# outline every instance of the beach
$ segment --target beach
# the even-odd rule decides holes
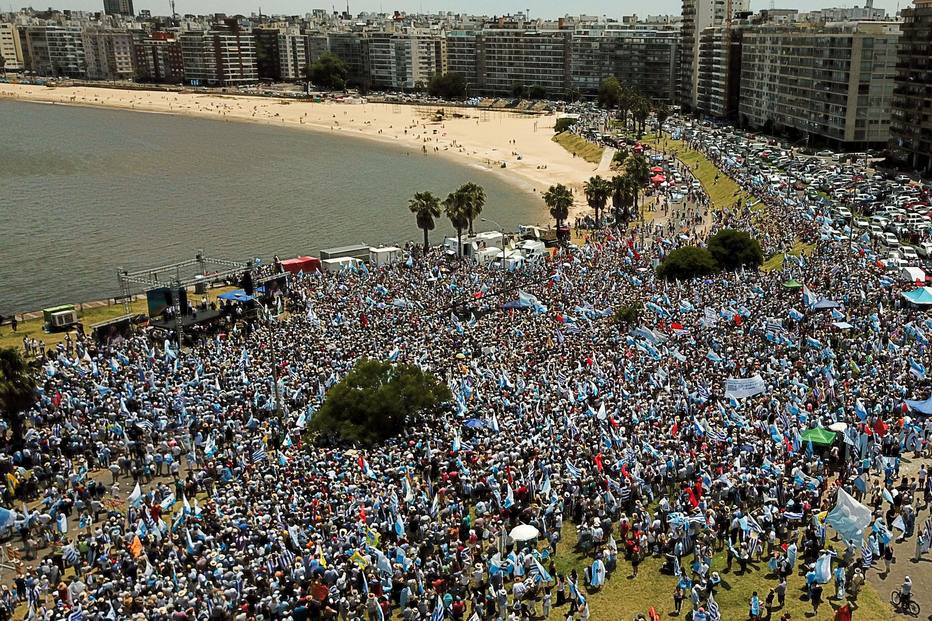
[[[407,150],[433,156],[453,158],[491,171],[526,191],[539,195],[556,183],[564,183],[574,190],[577,200],[570,219],[588,210],[582,191],[582,183],[598,171],[605,176],[608,172],[570,153],[552,139],[556,115],[530,115],[510,112],[448,107],[442,121],[434,116],[439,107],[373,103],[310,102],[268,97],[254,97],[207,93],[185,93],[80,87],[57,87],[5,84],[0,87],[0,99],[107,108],[208,118],[216,120],[259,123],[322,132],[327,132],[395,144]]]

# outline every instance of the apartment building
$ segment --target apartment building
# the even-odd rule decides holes
[[[478,71],[481,41],[476,30],[450,30],[445,33],[448,72],[462,75],[467,85],[467,92],[478,87],[479,81]]]
[[[277,81],[293,81],[305,78],[309,60],[307,35],[301,34],[297,28],[258,28],[253,31],[255,39],[257,67],[259,78]]]
[[[103,1],[105,15],[119,15],[132,17],[134,14],[133,0],[105,0]]]
[[[358,32],[332,32],[327,34],[327,46],[329,51],[343,60],[347,66],[347,79],[350,84],[369,84],[369,43],[366,33]]]
[[[86,61],[81,28],[69,27],[44,25],[24,27],[22,40],[24,44],[24,60],[28,60],[26,69],[39,75],[53,77],[85,78],[86,74]]]
[[[563,95],[572,89],[571,70],[573,32],[569,30],[529,30],[514,28],[487,28],[481,32],[481,46],[477,71],[480,92],[503,94],[512,93],[516,87],[527,88],[539,87],[549,96]]]
[[[448,72],[446,43],[445,38],[437,34],[412,31],[399,33],[393,32],[379,32],[370,34],[368,38],[369,75],[372,88],[409,90],[416,88],[425,88],[434,74],[443,74]]]
[[[694,110],[699,114],[721,119],[732,119],[736,116],[739,96],[741,48],[741,32],[733,26],[720,25],[707,28],[701,32],[699,46],[699,70],[694,103]]]
[[[932,172],[932,0],[917,0],[913,7],[903,10],[895,79],[890,147],[894,156],[916,169],[926,173]]]
[[[658,30],[593,28],[586,30],[578,30],[573,33],[572,42],[571,76],[573,88],[582,95],[591,96],[595,94],[604,79],[614,75],[623,85],[637,90],[655,102],[671,104],[676,103],[678,96],[680,67],[679,34],[677,30]]]
[[[857,147],[882,146],[890,138],[890,109],[892,105],[897,45],[900,34],[899,24],[888,22],[857,22],[816,28],[801,26],[763,26],[743,31],[739,115],[742,124],[768,131],[795,133],[810,143],[823,143],[838,147]]]
[[[134,46],[132,34],[124,31],[120,31],[86,28],[82,34],[86,63],[86,75],[89,79],[112,80],[132,80],[135,74],[134,65]]]
[[[258,82],[255,41],[251,30],[246,30],[232,24],[207,31],[189,31],[181,34],[180,39],[184,68],[184,81],[193,85],[208,85],[231,86]]]
[[[22,46],[18,30],[15,24],[11,23],[0,23],[0,54],[3,58],[3,65],[0,69],[4,69],[8,71],[19,71],[24,69],[24,60]]]
[[[136,73],[136,80],[142,82],[165,83],[177,84],[184,82],[184,67],[183,56],[180,42],[173,33],[161,32],[153,32],[147,37],[141,38],[134,43],[134,65]]]
[[[749,8],[749,0],[683,0],[682,7],[681,37],[680,46],[681,59],[680,66],[681,73],[680,80],[680,102],[684,109],[691,110],[696,109],[699,103],[700,57],[700,48],[704,31],[708,28],[722,26],[730,28],[734,14],[747,12]]]

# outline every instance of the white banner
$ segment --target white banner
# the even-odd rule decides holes
[[[766,383],[759,374],[749,378],[727,378],[725,396],[741,399],[761,393],[766,390]]]
[[[703,318],[700,323],[706,328],[709,328],[714,326],[718,323],[719,319],[719,315],[712,309],[707,307],[704,309]]]

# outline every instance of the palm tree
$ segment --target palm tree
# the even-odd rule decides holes
[[[434,219],[441,215],[439,198],[435,197],[431,192],[418,192],[409,202],[409,210],[416,215],[417,227],[423,230],[424,240],[423,244],[425,253],[429,250],[428,232],[435,228],[435,223]]]
[[[11,443],[14,451],[22,448],[24,433],[24,413],[36,401],[36,382],[31,370],[18,349],[10,347],[0,349],[0,410],[12,433]]]
[[[636,154],[632,157],[628,158],[625,164],[625,170],[629,172],[638,185],[638,188],[642,187],[647,184],[649,180],[650,168],[647,161],[642,154]]]
[[[637,183],[628,172],[623,172],[622,174],[614,176],[610,181],[612,188],[611,198],[615,216],[616,226],[620,221],[626,224],[630,221],[631,213],[630,207],[632,202],[631,197],[632,193],[636,193],[638,189]]]
[[[655,114],[658,122],[658,138],[662,136],[663,125],[670,115],[670,111],[669,107],[665,104],[661,104],[656,110]]]
[[[569,217],[569,211],[574,201],[572,193],[569,188],[562,184],[558,184],[550,187],[544,194],[543,199],[549,208],[551,216],[555,218],[557,227],[557,233],[559,238],[561,226],[565,220]]]
[[[632,107],[632,112],[635,122],[635,129],[638,134],[639,135],[643,134],[645,122],[650,112],[650,105],[646,98],[638,94]]]
[[[481,186],[472,182],[467,182],[459,188],[458,192],[462,193],[466,198],[464,207],[468,221],[468,231],[471,236],[473,233],[473,221],[480,216],[485,203],[486,197],[484,190]]]
[[[612,188],[611,183],[600,176],[596,175],[588,180],[584,185],[584,191],[587,202],[595,211],[595,223],[597,229],[600,225],[600,212],[605,206],[612,192]]]
[[[443,202],[444,212],[457,232],[458,248],[458,256],[462,257],[462,244],[461,240],[463,231],[469,224],[466,207],[468,198],[462,190],[458,190],[449,194]]]

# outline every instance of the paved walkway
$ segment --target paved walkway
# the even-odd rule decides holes
[[[597,174],[611,173],[611,163],[615,155],[616,149],[610,147],[606,147],[603,152],[602,158],[596,170]]]

